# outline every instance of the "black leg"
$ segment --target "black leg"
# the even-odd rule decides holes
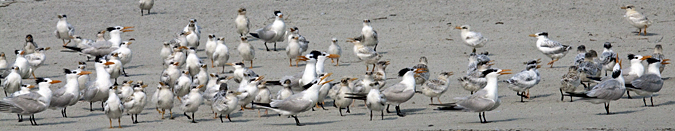
[[[397,115],[401,117],[405,117],[405,114],[400,111],[400,106],[398,105],[394,108],[396,108]]]
[[[192,123],[197,123],[194,118],[194,112],[192,112]]]
[[[227,114],[228,121],[231,122],[232,122],[230,114]]]
[[[134,124],[139,123],[138,120],[138,114],[135,114],[134,120]]]
[[[219,115],[219,117],[222,124],[224,122],[222,118],[223,118],[222,114]]]
[[[385,120],[383,118],[384,114],[383,110],[382,112],[381,110],[381,120]]]
[[[23,120],[22,115],[18,114],[17,113],[18,121],[19,122],[23,122]]]
[[[34,114],[32,114],[31,117],[32,121],[36,127],[38,125],[35,119]]]
[[[342,113],[342,108],[339,108],[339,110],[340,116],[344,116]]]
[[[477,113],[479,114],[479,119],[481,123],[485,123],[483,121],[481,112]]]
[[[482,115],[484,123],[488,123],[487,118],[486,120],[485,115],[486,117],[485,112],[482,112],[483,115]]]
[[[335,100],[333,100],[333,106],[337,108],[337,105],[335,105]]]
[[[189,115],[185,114],[187,113],[185,111],[184,114],[188,119],[192,119]]]
[[[609,114],[609,102],[605,103],[605,109],[608,116]]]
[[[267,45],[266,46],[266,41],[264,44],[266,48],[267,51],[270,51]]]
[[[125,71],[123,66],[122,68],[122,71],[125,77],[129,77]]]
[[[562,89],[559,89],[559,90],[561,94],[561,101],[564,101],[564,95]]]
[[[573,102],[573,99],[571,95],[570,98],[570,102]]]
[[[274,44],[274,51],[277,51],[276,46],[276,41]]]
[[[474,92],[472,91],[470,91],[471,96]]]
[[[393,113],[389,111],[389,107],[390,105],[388,103],[386,110],[387,113]]]
[[[628,90],[626,90],[626,93],[629,99],[633,99],[632,98],[630,95],[630,91]]]
[[[92,106],[93,104],[93,102],[90,102],[90,112],[94,111]]]
[[[646,102],[646,98],[644,96],[643,99],[644,106],[647,106]]]
[[[653,101],[653,97],[650,97],[651,105],[653,108],[654,106]]]
[[[348,106],[347,105],[347,109],[346,113],[352,113],[350,111],[350,107]]]
[[[298,121],[297,115],[291,115],[295,120],[296,121],[296,125],[299,126],[305,126],[302,124],[300,124],[299,119]]]
[[[324,110],[329,110],[324,108],[324,104],[323,103],[318,105],[320,105],[320,107]]]
[[[6,97],[8,96],[7,93],[6,89],[4,92],[4,93]]]
[[[373,49],[375,50],[373,51],[376,51],[377,45],[379,44],[376,44]]]
[[[372,109],[371,111],[370,109],[370,121],[372,121],[373,113]]]
[[[104,111],[104,103],[106,103],[102,101],[101,104],[101,111]]]

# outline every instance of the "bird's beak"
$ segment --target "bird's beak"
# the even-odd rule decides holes
[[[30,84],[27,88],[31,89],[36,87],[37,86],[31,85]]]
[[[310,59],[304,56],[298,56],[298,59],[296,60],[302,61],[306,61]]]
[[[541,63],[541,58],[539,58],[535,61],[537,61],[537,64]]]
[[[225,78],[228,80],[229,80],[235,77],[233,76],[229,76]]]
[[[162,82],[160,82],[158,83],[162,86],[164,86],[166,85]]]
[[[627,9],[627,7],[623,6],[624,7],[619,7],[622,9]]]
[[[254,81],[259,81],[263,79],[264,77],[265,76],[260,76]]]
[[[145,88],[149,85],[143,85],[140,87]]]
[[[325,84],[333,81],[333,79],[326,81],[320,84],[323,85]]]
[[[541,65],[537,65],[536,68],[537,69],[541,68]]]
[[[349,81],[354,81],[359,79],[357,78],[353,78],[349,79]]]
[[[69,38],[74,39],[76,37],[70,36],[69,37]]]
[[[93,73],[89,71],[81,71],[83,72],[76,74],[79,75],[87,75]]]
[[[106,30],[104,30],[99,33],[101,34],[105,34]]]
[[[243,94],[240,92],[235,92],[232,94],[237,95]]]
[[[295,30],[294,28],[290,28],[291,33],[292,31],[296,31]]]
[[[135,28],[133,27],[123,27],[123,29],[119,31],[126,32],[130,32],[135,30],[128,30],[126,29]]]
[[[341,55],[334,54],[330,54],[326,57],[329,58],[339,58],[340,56]]]
[[[456,26],[455,29],[463,29],[459,26]]]
[[[133,43],[131,42],[127,42],[127,45],[131,45]]]
[[[205,85],[200,85],[196,87],[199,89],[201,88]]]
[[[531,34],[528,36],[533,37],[537,37],[537,35],[535,34]]]
[[[116,63],[113,62],[108,62],[104,63],[104,65],[111,65]]]
[[[498,74],[502,75],[507,74],[513,74],[511,73],[506,71],[512,71],[509,69],[502,69]]]
[[[190,49],[185,46],[180,46],[179,49]]]
[[[645,60],[652,57],[653,56],[644,56],[639,60]]]
[[[671,60],[669,59],[665,59],[663,60],[662,60],[661,64],[666,65],[667,64],[671,64],[668,62],[667,61]]]
[[[51,80],[53,81],[49,83],[52,84],[54,84],[62,82],[63,81],[55,80]]]
[[[52,48],[49,47],[45,47],[47,48],[44,48],[44,50],[48,50]]]
[[[21,51],[20,55],[24,55],[25,53],[25,51]]]
[[[132,84],[134,82],[132,81],[128,81],[127,84]]]
[[[175,61],[174,66],[178,66],[180,62],[176,62]]]
[[[389,65],[390,63],[390,61],[386,61],[385,65]]]
[[[234,64],[232,63],[225,63],[225,64],[230,66],[234,66]]]
[[[190,32],[192,31],[188,31],[187,33],[186,31],[184,35],[186,36],[192,33]]]
[[[428,72],[425,70],[422,69],[424,68],[417,68],[415,71],[416,74]]]
[[[322,77],[321,76],[321,80],[322,80],[332,75],[334,73],[329,73],[327,74]]]
[[[281,18],[283,18],[283,14],[278,16]]]

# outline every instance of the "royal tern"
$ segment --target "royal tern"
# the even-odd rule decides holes
[[[167,108],[170,112],[170,119],[173,119],[172,111],[174,100],[174,94],[171,87],[163,82],[159,82],[158,88],[152,98],[153,102],[156,106],[156,110],[161,114],[161,119],[165,119],[164,115]]]
[[[139,3],[140,3],[139,7],[141,12],[142,17],[143,15],[143,10],[147,10],[147,13],[150,14],[150,10],[151,10],[154,4],[154,0],[140,0]]]
[[[357,39],[361,41],[363,45],[370,46],[374,46],[373,49],[375,51],[378,44],[378,38],[377,33],[372,27],[370,24],[371,22],[372,21],[368,19],[364,19],[363,22],[363,27],[361,31],[361,35],[357,37],[356,37],[352,39]]]
[[[228,91],[227,89],[223,89],[225,90],[220,90],[212,99],[213,102],[212,107],[216,113],[220,113],[219,117],[221,121],[221,123],[223,123],[222,116],[223,118],[223,114],[225,114],[227,119],[232,123],[230,113],[236,110],[237,109],[236,107],[238,104],[239,99],[235,96],[242,94],[240,92],[230,91],[232,90]]]
[[[120,99],[117,95],[114,90],[116,90],[117,86],[111,86],[109,89],[108,93],[109,93],[108,97],[104,104],[104,111],[106,115],[109,119],[110,124],[110,128],[113,128],[112,123],[112,119],[118,119],[118,128],[122,128],[121,125],[121,118],[124,111],[124,106]]]
[[[601,82],[601,83],[594,86],[591,90],[581,93],[575,93],[567,92],[571,96],[578,97],[582,97],[581,101],[582,100],[595,104],[603,103],[607,114],[609,114],[609,105],[611,101],[615,101],[621,98],[626,91],[625,82],[621,73],[620,65],[616,65],[613,71],[612,78]]]
[[[433,80],[429,80],[422,84],[418,92],[426,96],[430,97],[430,101],[432,105],[433,103],[433,97],[437,97],[439,104],[443,104],[440,100],[440,96],[447,91],[449,85],[450,80],[450,76],[453,75],[453,72],[443,72],[438,75],[438,78]]]
[[[551,69],[553,67],[553,63],[557,61],[561,58],[565,56],[572,47],[568,45],[564,45],[556,41],[550,40],[548,37],[548,33],[546,32],[539,32],[539,33],[528,35],[531,37],[535,37],[539,40],[536,41],[536,46],[541,52],[553,60],[546,65],[551,65]]]
[[[191,87],[193,85],[192,80],[189,74],[189,71],[181,71],[181,74],[179,78],[175,81],[175,85],[173,89],[173,91],[175,94],[178,100],[182,102],[181,97],[190,93]]]
[[[318,93],[320,86],[331,81],[331,80],[327,81],[323,83],[318,83],[327,77],[327,76],[317,79],[315,79],[302,87],[307,89],[299,93],[293,95],[285,99],[281,100],[273,100],[270,104],[252,103],[255,105],[259,105],[259,107],[272,110],[279,113],[281,115],[286,115],[290,116],[294,118],[297,126],[304,126],[298,121],[297,114],[307,111],[313,108],[318,99]]]
[[[34,53],[35,49],[38,48],[38,45],[34,42],[33,37],[31,34],[28,34],[25,39],[26,43],[25,42],[23,50],[26,51],[26,54],[30,54]]]
[[[477,50],[476,49],[476,48],[480,48],[484,46],[487,43],[488,39],[484,37],[483,37],[481,33],[477,32],[470,31],[470,26],[468,25],[461,25],[463,26],[458,26],[454,28],[457,29],[461,30],[461,34],[460,35],[467,46],[473,47],[473,51]]]
[[[561,95],[561,101],[565,100],[564,99],[564,95],[563,92],[575,92],[577,87],[581,84],[580,81],[580,75],[578,71],[578,67],[576,66],[571,66],[568,68],[568,72],[562,76],[561,83],[560,91]],[[570,102],[574,101],[573,100],[570,95]]]
[[[509,79],[503,81],[511,85],[507,86],[514,91],[516,91],[517,95],[521,97],[521,102],[524,102],[523,97],[529,99],[530,97],[529,93],[529,89],[533,87],[538,84],[541,80],[541,75],[540,75],[538,70],[536,70],[542,66],[538,65],[537,60],[531,60],[526,63],[526,69],[514,75]],[[524,92],[527,91],[527,93]]]
[[[199,73],[200,67],[200,63],[201,65],[202,61],[198,56],[196,53],[196,47],[189,47],[188,54],[186,58],[185,65],[185,70],[189,71],[190,74],[189,74],[191,78],[192,78]]]
[[[225,72],[225,66],[228,64],[226,64],[229,59],[230,56],[228,47],[227,46],[224,42],[224,38],[223,37],[219,37],[217,41],[217,45],[215,49],[215,51],[212,55],[213,61],[211,61],[212,63],[212,68],[215,67],[222,67],[222,68],[221,72]]]
[[[122,98],[124,106],[127,110],[126,110],[128,114],[130,114],[132,121],[135,124],[140,122],[137,121],[138,117],[138,113],[139,115],[144,109],[147,100],[146,97],[146,93],[144,92],[144,88],[148,86],[146,85],[142,85],[141,85],[140,81],[139,84],[135,84],[133,88],[133,93],[130,97],[124,98]]]
[[[30,63],[30,68],[29,72],[31,73],[34,78],[36,78],[34,73],[38,67],[39,67],[45,62],[46,58],[45,51],[50,49],[50,47],[45,47],[47,48],[38,47],[40,48],[35,49],[35,52],[24,56],[26,60],[28,60],[29,65]]]
[[[114,64],[113,62],[108,62],[101,58],[102,59],[97,59],[97,61],[95,64],[96,77],[97,76],[95,81],[89,82],[91,83],[87,88],[82,91],[83,93],[83,97],[84,101],[86,101],[90,102],[90,111],[94,111],[93,110],[92,106],[94,101],[95,102],[102,101],[102,102],[108,98],[108,89],[113,85],[111,81],[110,80],[110,74],[106,71],[105,66],[108,66]],[[103,102],[102,105],[103,107]]]
[[[194,47],[194,48],[198,48],[200,44],[199,42],[200,38],[199,33],[194,33],[196,32],[195,30],[196,28],[194,23],[190,23],[189,25],[188,23],[188,35],[186,37],[187,42],[188,42],[187,46],[191,48]]]
[[[193,83],[199,85],[207,85],[207,84],[210,80],[210,78],[208,74],[207,73],[207,65],[205,64],[200,64],[199,67],[200,67],[198,72],[197,75],[195,75],[193,79]],[[207,88],[200,88],[200,92],[201,90],[202,92]]]
[[[383,119],[385,106],[387,101],[385,96],[384,95],[380,93],[379,89],[374,88],[369,91],[369,93],[365,96],[359,95],[355,96],[347,97],[348,98],[364,100],[366,101],[366,106],[370,111],[370,119],[372,122],[373,112],[371,111],[380,111],[381,113],[382,121]]]
[[[299,37],[298,38],[298,43],[300,48],[300,52],[303,53],[306,51],[307,51],[308,47],[309,41],[307,41],[305,37],[299,34],[299,28],[297,27],[293,27],[292,29],[291,27],[289,33],[292,33],[287,35],[289,36],[288,37],[289,43],[292,38],[293,40],[293,36]]]
[[[302,90],[302,85],[306,85],[313,80],[317,78],[316,67],[317,60],[320,55],[325,55],[327,54],[317,51],[311,51],[310,53],[305,55],[306,56],[300,56],[299,55],[298,60],[302,61],[306,61],[306,63],[304,71],[294,75],[288,75],[283,77],[278,81],[268,81],[268,83],[275,84],[279,84],[284,81],[288,79],[291,80],[291,86],[293,90],[300,91]]]
[[[315,69],[317,74],[323,74],[325,73],[324,69],[325,65],[324,64],[326,59],[338,58],[341,56],[334,54],[329,54],[326,52],[321,52],[322,54],[317,56],[316,68]]]
[[[398,76],[402,78],[401,82],[398,83],[391,86],[387,88],[382,91],[382,94],[384,94],[387,100],[388,105],[387,106],[387,112],[390,113],[388,110],[389,104],[394,104],[396,105],[395,109],[398,116],[403,117],[406,115],[404,113],[400,111],[400,104],[407,102],[411,98],[414,96],[415,92],[416,83],[414,77],[415,74],[423,73],[425,71],[421,69],[411,68],[404,68],[399,71]]]
[[[113,45],[110,47],[119,47],[122,42],[123,42],[121,38],[121,34],[125,32],[130,32],[135,30],[127,30],[135,27],[127,27],[119,26],[115,26],[113,27],[109,27],[106,29],[109,33],[110,34],[110,38],[108,41]]]
[[[190,18],[188,25],[185,26],[183,30],[183,32],[188,32],[190,31],[190,27],[191,25],[189,24],[194,24],[194,31],[192,32],[197,33],[198,38],[199,37],[201,33],[202,28],[197,24],[197,19],[192,18],[191,20]],[[189,34],[184,34],[187,35]]]
[[[121,43],[119,48],[111,53],[118,53],[119,60],[121,61],[121,69],[124,76],[128,77],[128,76],[124,69],[124,66],[129,63],[132,59],[133,54],[130,48],[128,47],[133,43],[129,41],[127,41]],[[130,40],[136,40],[132,38],[131,38]]]
[[[656,46],[655,44],[654,52],[652,56],[653,57],[658,59],[665,60],[665,56],[663,54],[663,49],[661,44],[657,44]],[[665,64],[662,64],[659,68],[660,73],[662,73],[665,67]],[[0,64],[1,66],[1,62]]]
[[[458,97],[454,98],[459,101],[455,103],[441,104],[431,104],[435,105],[445,106],[443,107],[439,107],[440,110],[459,110],[473,112],[478,112],[481,123],[486,123],[488,122],[485,117],[485,111],[491,111],[499,107],[501,101],[498,97],[498,76],[505,74],[511,74],[509,69],[489,69],[482,72],[482,75],[487,79],[488,83],[484,88],[478,91],[470,96],[464,97]]]
[[[271,92],[267,87],[265,84],[266,84],[266,81],[263,81],[257,85],[258,91],[258,93],[253,100],[253,102],[258,103],[262,103],[269,104],[272,100]],[[260,110],[258,110],[258,116],[261,117],[260,112]],[[265,111],[266,116],[268,113],[267,108]]]
[[[237,29],[237,33],[241,35],[239,36],[244,36],[249,33],[249,27],[250,27],[249,23],[250,23],[248,18],[246,16],[246,10],[245,8],[242,8],[238,9],[238,14],[236,18],[235,19],[235,24]]]
[[[644,28],[644,35],[646,36],[647,31],[646,30],[652,23],[652,21],[647,18],[647,17],[636,11],[634,6],[632,5],[627,5],[620,8],[626,10],[626,14],[623,16],[629,23],[630,24],[635,27],[638,28],[638,35],[640,35],[643,31]]]
[[[18,73],[20,74],[22,79],[26,79],[30,77],[30,64],[28,60],[24,57],[25,53],[25,51],[19,50],[15,50],[15,52],[16,56],[15,61],[12,66],[13,67],[18,67],[19,71]]]
[[[22,84],[22,79],[20,73],[19,75],[19,70],[20,70],[18,66],[14,66],[10,68],[10,73],[6,76],[4,76],[4,78],[2,81],[2,86],[6,97],[8,97],[8,93],[13,93],[17,91],[19,91],[20,88],[19,88]]]
[[[577,66],[584,61],[585,54],[587,53],[586,49],[584,45],[581,45],[577,47],[577,54],[574,61],[574,66]]]
[[[337,38],[332,38],[331,41],[331,43],[329,47],[328,48],[328,53],[332,54],[341,55],[342,51],[342,50],[338,43],[336,42],[338,42]],[[339,57],[337,58],[331,58],[331,63],[335,62],[337,67],[338,65],[339,67]],[[333,61],[333,59],[336,59],[336,61]]]
[[[57,22],[56,29],[54,32],[56,38],[61,39],[63,42],[63,46],[65,46],[69,43],[71,42],[72,35],[74,35],[75,30],[71,24],[67,22],[67,16],[64,14],[58,14],[59,21]],[[67,44],[65,41],[65,40],[69,40]]]
[[[248,68],[252,68],[253,66],[253,60],[255,57],[255,51],[254,47],[250,44],[248,42],[248,38],[245,36],[241,36],[240,39],[241,41],[237,48],[237,50],[242,58],[242,62],[249,61],[250,61],[250,67]]]
[[[49,107],[49,108],[54,110],[58,108],[62,108],[61,113],[63,117],[67,117],[67,113],[66,110],[67,106],[71,106],[75,105],[78,101],[80,97],[80,94],[78,86],[78,76],[90,74],[92,72],[85,71],[81,71],[83,72],[73,70],[65,69],[64,70],[66,74],[66,85],[63,87],[53,91],[51,101]]]
[[[248,33],[251,35],[256,38],[263,40],[267,51],[270,51],[266,44],[266,43],[271,42],[269,43],[274,42],[274,51],[277,51],[276,46],[276,42],[281,41],[283,41],[285,33],[286,33],[286,26],[283,20],[283,14],[279,11],[274,11],[275,19],[273,23],[264,27],[265,28],[258,29],[253,33]]]
[[[337,88],[337,94],[335,99],[334,97],[334,102],[335,106],[339,109],[340,116],[344,116],[342,113],[342,109],[345,108],[347,109],[346,113],[350,113],[350,109],[349,106],[352,105],[353,101],[351,98],[345,98],[348,97],[348,94],[352,94],[352,88],[349,86],[344,86],[345,85],[349,83],[352,79],[350,78],[343,78],[340,83],[343,85],[343,86],[339,86],[338,90]]]
[[[426,82],[426,80],[428,80],[430,76],[429,70],[427,64],[428,66],[428,61],[426,57],[422,56],[419,60],[419,64],[418,64],[412,67],[415,68],[423,70],[421,71],[425,71],[424,73],[420,73],[415,75],[415,78],[416,84],[420,84],[420,85]]]
[[[292,67],[292,60],[298,58],[302,53],[298,38],[297,36],[291,36],[291,38],[287,41],[289,42],[288,45],[285,50],[289,60],[289,67]],[[298,67],[298,61],[296,61],[296,67]]]
[[[106,71],[111,75],[109,76],[113,79],[115,79],[114,84],[117,85],[117,80],[120,75],[122,75],[122,64],[119,58],[119,53],[112,53],[110,56],[109,60],[106,61],[114,63],[111,65],[107,65],[106,67]]]
[[[630,61],[631,65],[628,69],[624,69],[622,70],[622,74],[627,85],[632,85],[632,81],[644,75],[645,71],[644,67],[641,62],[649,58],[651,58],[651,56],[645,56],[630,54],[628,54],[628,60]],[[626,95],[627,93],[628,98],[632,98],[630,95],[630,89],[627,89]]]
[[[354,46],[353,50],[358,59],[365,62],[367,68],[366,70],[370,69],[369,68],[368,66],[372,64],[374,67],[379,60],[382,56],[382,55],[377,53],[374,49],[367,47],[361,42],[361,39],[348,39],[347,42],[350,42],[354,44]]]
[[[643,96],[643,101],[645,106],[647,106],[646,101],[646,97],[650,97],[651,105],[652,106],[654,106],[653,101],[653,94],[660,91],[662,89],[664,82],[661,78],[661,74],[660,73],[659,68],[661,64],[671,64],[667,62],[665,62],[666,59],[662,60],[654,58],[648,58],[647,60],[648,66],[646,71],[645,74],[635,79],[631,82],[632,86],[627,86],[627,90],[628,89],[637,93],[638,95]]]
[[[605,72],[605,76],[609,75],[608,74],[607,71],[612,71],[612,69],[617,62],[617,54],[610,48],[612,48],[612,44],[608,42],[606,42],[603,44],[604,50],[603,48],[603,52],[599,57],[600,62],[603,64],[603,69]]]
[[[49,86],[54,84],[62,82],[58,80],[52,80],[48,78],[37,78],[35,83],[38,83],[39,90],[35,92],[31,92],[27,94],[25,94],[3,98],[0,102],[0,112],[9,113],[16,113],[20,115],[30,115],[29,121],[31,121],[31,125],[35,126],[38,125],[35,120],[34,114],[39,113],[45,110],[49,107],[51,100],[52,96],[52,92]]]
[[[258,89],[258,84],[260,84],[263,80],[264,76],[260,76],[258,77],[245,77],[245,79],[250,79],[250,80],[247,84],[242,87],[241,83],[240,86],[237,90],[242,93],[241,94],[236,96],[239,98],[238,106],[239,104],[242,110],[243,110],[247,104],[251,103],[255,98],[258,94],[259,90]],[[241,82],[244,83],[246,82]]]
[[[191,87],[189,94],[183,97],[184,99],[181,104],[180,109],[184,111],[184,114],[187,118],[192,120],[192,123],[197,123],[195,120],[194,114],[197,110],[198,112],[198,107],[202,104],[203,100],[201,92],[199,92],[200,89],[198,88],[202,88],[205,85],[200,85],[196,86],[196,85]],[[188,116],[187,113],[188,112],[192,113],[192,117]]]

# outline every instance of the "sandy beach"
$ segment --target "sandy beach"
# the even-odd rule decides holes
[[[326,0],[322,1],[276,0],[221,1],[217,0],[157,0],[149,15],[141,16],[137,0],[55,0],[41,1],[16,0],[0,2],[0,19],[0,52],[6,52],[9,64],[14,62],[14,50],[23,48],[26,34],[32,34],[39,47],[49,47],[46,64],[37,69],[34,75],[65,81],[63,68],[73,69],[85,58],[75,53],[60,52],[62,42],[54,36],[58,14],[67,14],[69,23],[74,26],[76,34],[88,39],[96,39],[96,32],[111,26],[134,26],[133,31],[122,34],[123,39],[136,38],[131,47],[134,59],[125,67],[129,77],[120,76],[119,80],[141,80],[151,85],[145,91],[149,96],[154,93],[163,68],[158,54],[163,42],[173,39],[187,24],[190,18],[195,18],[203,29],[197,54],[205,60],[204,44],[209,33],[223,38],[230,51],[229,63],[242,60],[235,48],[239,43],[234,23],[238,8],[245,7],[251,23],[251,30],[261,28],[273,21],[273,10],[282,10],[287,27],[297,26],[310,43],[309,50],[327,50],[332,38],[337,38],[343,50],[340,66],[333,66],[327,61],[325,71],[335,73],[329,78],[338,80],[344,76],[363,78],[365,64],[357,59],[352,50],[353,44],[345,42],[346,38],[358,36],[361,31],[363,19],[372,19],[371,24],[379,36],[378,52],[385,56],[381,59],[392,62],[387,69],[389,85],[401,81],[395,74],[399,69],[416,65],[420,56],[426,56],[429,60],[429,66],[432,80],[441,72],[454,72],[448,91],[439,98],[445,103],[455,102],[454,97],[468,96],[469,92],[461,88],[456,79],[465,73],[471,47],[464,44],[454,26],[471,25],[473,31],[481,32],[489,41],[486,46],[477,50],[490,52],[496,68],[511,69],[516,73],[524,69],[522,62],[540,57],[545,63],[551,60],[536,49],[536,39],[527,35],[547,31],[551,39],[574,47],[585,44],[587,50],[592,49],[601,52],[603,42],[611,42],[622,60],[628,54],[651,55],[655,44],[662,44],[666,58],[674,56],[673,36],[675,23],[674,1],[656,0],[632,1],[625,0],[567,1],[560,2],[524,0],[492,1],[399,1],[395,0],[367,1]],[[386,113],[382,121],[377,114],[373,121],[369,121],[369,112],[360,100],[347,116],[339,116],[338,109],[331,106],[332,100],[326,98],[327,110],[308,111],[298,115],[299,120],[307,126],[298,127],[292,118],[280,117],[273,111],[259,119],[256,110],[236,111],[231,115],[233,122],[220,123],[219,119],[214,119],[209,106],[203,104],[195,115],[197,124],[191,123],[177,107],[173,110],[176,120],[162,119],[150,102],[138,119],[139,124],[132,124],[128,115],[122,117],[122,129],[143,130],[184,130],[189,129],[218,130],[431,130],[466,129],[493,130],[674,130],[675,90],[672,85],[673,79],[666,80],[663,89],[654,96],[655,107],[644,107],[640,96],[611,102],[611,115],[606,115],[602,104],[593,104],[581,101],[560,101],[560,79],[574,59],[576,49],[571,51],[551,68],[545,66],[539,70],[543,80],[529,91],[534,98],[520,102],[520,97],[504,83],[499,84],[500,107],[485,114],[490,123],[482,124],[477,119],[477,113],[437,111],[435,106],[429,106],[429,98],[418,93],[408,102],[401,104],[401,110],[408,115],[400,118],[394,113]],[[48,110],[35,115],[39,126],[31,126],[29,121],[17,123],[16,114],[0,113],[0,130],[108,130],[108,119],[102,111],[89,112],[88,102],[81,102],[67,109],[69,118],[62,118],[58,110]],[[278,51],[266,52],[262,40],[250,41],[256,50],[253,70],[268,80],[273,80],[302,71],[304,67],[287,67],[288,60],[284,50],[288,42],[277,43]],[[631,4],[655,23],[647,29],[648,36],[637,35],[634,28],[622,17],[627,12],[619,7]],[[662,77],[673,77],[675,73],[669,64],[663,73]],[[271,86],[272,93],[276,93],[282,86]],[[88,70],[94,70],[93,62],[88,62]],[[62,87],[66,82],[54,85],[52,89]],[[33,79],[24,79],[23,82],[34,84]],[[209,68],[209,72],[217,72],[220,68]],[[512,75],[503,75],[500,80],[508,79]],[[622,67],[627,68],[630,64],[625,60]],[[98,101],[93,109],[100,109]],[[236,87],[234,82],[230,81],[230,87]]]

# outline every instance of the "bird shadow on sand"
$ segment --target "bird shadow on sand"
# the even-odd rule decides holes
[[[38,125],[54,125],[67,124],[74,123],[78,121],[59,121],[61,122],[47,123],[38,123]]]
[[[132,66],[128,66],[124,67],[126,69],[134,69],[135,68],[142,67],[145,65],[136,65]]]
[[[605,115],[617,115],[624,114],[628,114],[640,111],[644,111],[645,109],[644,107],[643,109],[637,110],[619,111],[621,112],[610,112],[609,114],[605,113],[599,113],[595,115],[598,115],[600,116]]]
[[[148,74],[128,74],[127,76],[129,77],[136,76],[143,76]]]
[[[663,103],[657,105],[655,106],[660,106],[671,105],[675,104],[675,101],[670,101]]]
[[[640,32],[634,31],[630,32],[633,33],[634,33],[635,36],[645,36],[645,35],[641,34],[637,34]],[[650,32],[646,33],[646,37],[647,36],[653,36],[658,35],[660,34],[654,33],[648,33]]]
[[[105,127],[98,128],[85,130],[88,131],[99,131],[103,130],[118,129],[123,129],[136,126],[137,125],[128,125],[122,124],[121,127],[123,128],[118,128],[118,125],[117,127],[116,122],[113,122],[113,128]],[[113,121],[115,121],[114,119]]]
[[[340,63],[339,66],[349,66],[352,64]],[[338,67],[336,66],[332,63],[328,65],[333,65],[334,67]]]
[[[487,123],[482,123],[479,121],[469,122],[465,122],[467,123],[482,124],[492,123],[503,122],[516,121],[514,120],[524,119],[522,118],[509,118],[511,119],[496,120],[488,120]]]
[[[300,123],[306,125],[304,126],[317,125],[329,124],[331,123],[338,122],[336,121],[331,121],[315,122],[304,122],[302,121],[302,117],[299,117],[300,121]],[[285,126],[296,126],[296,123],[291,121],[288,121],[291,123],[277,124],[268,124],[268,125]]]
[[[70,117],[70,116],[67,118],[77,118],[88,117],[97,116],[104,115],[104,113],[103,112],[97,113],[93,113],[98,111],[96,111],[95,109],[95,111],[87,115],[79,116],[74,116]]]
[[[545,94],[532,96],[530,99],[539,98],[548,97],[554,95],[554,93],[550,93],[552,94]]]

